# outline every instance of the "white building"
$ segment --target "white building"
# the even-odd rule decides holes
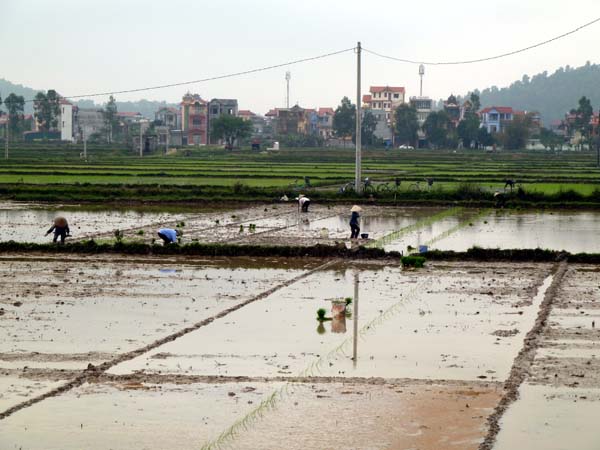
[[[61,136],[61,141],[67,141],[71,142],[75,140],[73,130],[73,118],[74,116],[73,105],[69,102],[61,98],[60,103],[60,110],[59,125]]]

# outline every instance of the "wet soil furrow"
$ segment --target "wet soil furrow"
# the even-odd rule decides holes
[[[122,354],[111,360],[96,366],[89,364],[87,369],[68,382],[58,387],[43,394],[16,405],[0,413],[0,421],[23,409],[38,403],[47,398],[54,397],[81,385],[87,381],[92,381],[114,366],[123,362],[130,360],[198,329],[208,325],[216,320],[224,317],[250,304],[263,299],[280,290],[310,276],[315,273],[339,262],[337,259],[333,259],[313,269],[307,271],[293,278],[275,286],[251,298],[222,311],[219,313],[153,342],[143,347]]]
[[[326,376],[310,376],[306,377],[300,376],[274,376],[270,377],[252,376],[193,375],[181,374],[157,374],[137,373],[121,375],[103,373],[92,381],[102,383],[110,382],[126,384],[130,383],[171,384],[179,384],[183,385],[200,383],[205,384],[248,383],[257,383],[280,382],[318,384],[341,383],[347,384],[356,383],[366,385],[400,385],[404,386],[419,385],[445,385],[467,387],[475,386],[501,389],[503,384],[501,381],[479,380],[433,379],[411,378],[356,377]]]
[[[515,359],[509,376],[504,385],[505,393],[493,412],[488,419],[488,432],[484,440],[479,446],[479,450],[492,450],[494,444],[500,429],[499,423],[502,417],[512,403],[518,399],[519,393],[519,388],[528,375],[533,364],[536,351],[540,344],[542,338],[541,334],[545,327],[552,308],[552,304],[557,295],[568,267],[567,261],[560,262],[555,270],[552,282],[546,291],[542,302],[534,325],[525,337],[523,347]]]

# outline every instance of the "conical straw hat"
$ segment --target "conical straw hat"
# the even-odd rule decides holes
[[[361,212],[362,210],[361,206],[355,205],[351,208],[351,212]]]
[[[67,220],[63,217],[56,217],[54,220],[54,225],[60,227],[65,227],[67,224]]]

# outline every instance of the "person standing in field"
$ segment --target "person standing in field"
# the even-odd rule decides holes
[[[158,236],[163,240],[163,244],[166,245],[173,243],[177,243],[178,241],[178,237],[182,236],[182,231],[169,228],[163,228],[158,231]]]
[[[57,243],[59,236],[60,238],[60,244],[64,244],[65,239],[70,233],[70,231],[67,220],[63,217],[56,217],[53,222],[53,224],[50,229],[46,232],[46,236],[54,231],[53,243]]]
[[[350,227],[351,229],[351,239],[357,239],[359,235],[360,231],[360,215],[359,212],[363,211],[358,205],[354,205],[351,209]]]
[[[309,198],[302,194],[301,194],[295,199],[298,201],[301,212],[307,213],[311,202]]]

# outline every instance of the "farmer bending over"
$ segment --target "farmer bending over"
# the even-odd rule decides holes
[[[54,235],[53,242],[56,243],[59,237],[60,235],[60,244],[64,244],[65,238],[70,234],[70,230],[67,221],[64,217],[56,217],[53,222],[52,227],[46,232],[46,236],[54,231]]]
[[[301,193],[296,199],[298,201],[301,211],[307,213],[310,203],[310,199]]]
[[[163,241],[164,245],[167,245],[173,243],[177,243],[177,239],[182,235],[182,231],[168,228],[163,228],[158,231],[158,235]]]

